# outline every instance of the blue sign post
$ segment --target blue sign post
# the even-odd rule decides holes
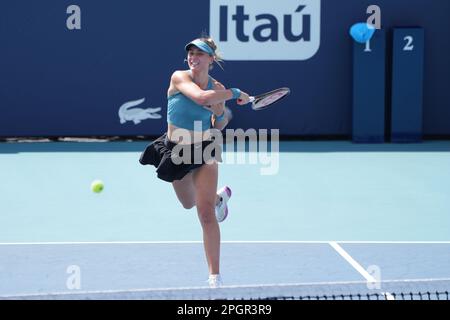
[[[376,31],[371,40],[365,43],[359,43],[355,41],[353,45],[353,83],[352,136],[353,142],[370,143],[377,143],[384,142],[385,116],[385,71],[386,49],[385,31],[382,29]]]
[[[423,124],[422,118],[423,110],[423,81],[424,49],[424,28],[394,28],[393,47],[392,102],[391,137],[391,142],[418,142],[422,140]]]

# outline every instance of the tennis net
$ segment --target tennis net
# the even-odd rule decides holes
[[[30,299],[35,300],[140,300],[144,299],[157,300],[449,300],[450,288],[450,279],[425,279],[421,280],[405,280],[381,281],[376,283],[360,282],[307,283],[241,286],[226,286],[214,289],[204,287],[182,288],[152,289],[117,290],[103,291],[76,291],[41,294],[33,294],[0,296],[0,299],[26,300]]]

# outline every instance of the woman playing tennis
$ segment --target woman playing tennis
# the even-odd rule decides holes
[[[214,142],[210,133],[211,128],[222,130],[228,123],[231,117],[231,113],[225,106],[225,101],[236,98],[239,105],[247,104],[250,100],[249,95],[236,88],[227,89],[219,82],[208,75],[215,62],[219,64],[222,60],[217,52],[217,48],[213,40],[207,36],[194,40],[186,45],[188,70],[176,71],[172,74],[167,94],[168,98],[167,118],[168,128],[165,134],[146,147],[140,158],[140,163],[144,165],[149,164],[155,166],[158,177],[164,181],[171,182],[178,198],[184,208],[189,209],[196,206],[199,218],[203,231],[203,239],[205,252],[209,270],[209,286],[214,288],[222,285],[219,268],[220,252],[220,231],[218,223],[223,221],[228,215],[227,203],[231,196],[231,189],[226,186],[217,191],[218,177],[218,164],[221,160],[220,153],[213,150],[209,156],[204,155],[200,161],[184,161],[180,163],[174,160],[174,148],[182,146],[183,152],[190,150],[191,160],[194,154],[199,154],[198,149],[204,150]]]

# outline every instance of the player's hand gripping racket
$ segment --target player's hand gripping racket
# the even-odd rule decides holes
[[[286,87],[284,87],[268,92],[255,96],[250,96],[250,101],[252,109],[257,111],[265,109],[269,107],[275,103],[279,101],[285,97],[290,94],[290,89]]]

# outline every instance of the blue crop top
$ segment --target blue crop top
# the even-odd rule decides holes
[[[180,92],[179,92],[168,97],[167,118],[167,122],[181,128],[194,131],[194,121],[201,121],[202,129],[200,130],[205,131],[211,128],[211,121],[212,111],[207,110],[202,106],[196,103],[190,99]],[[213,87],[212,79],[209,77],[208,85],[206,90],[211,90]]]

